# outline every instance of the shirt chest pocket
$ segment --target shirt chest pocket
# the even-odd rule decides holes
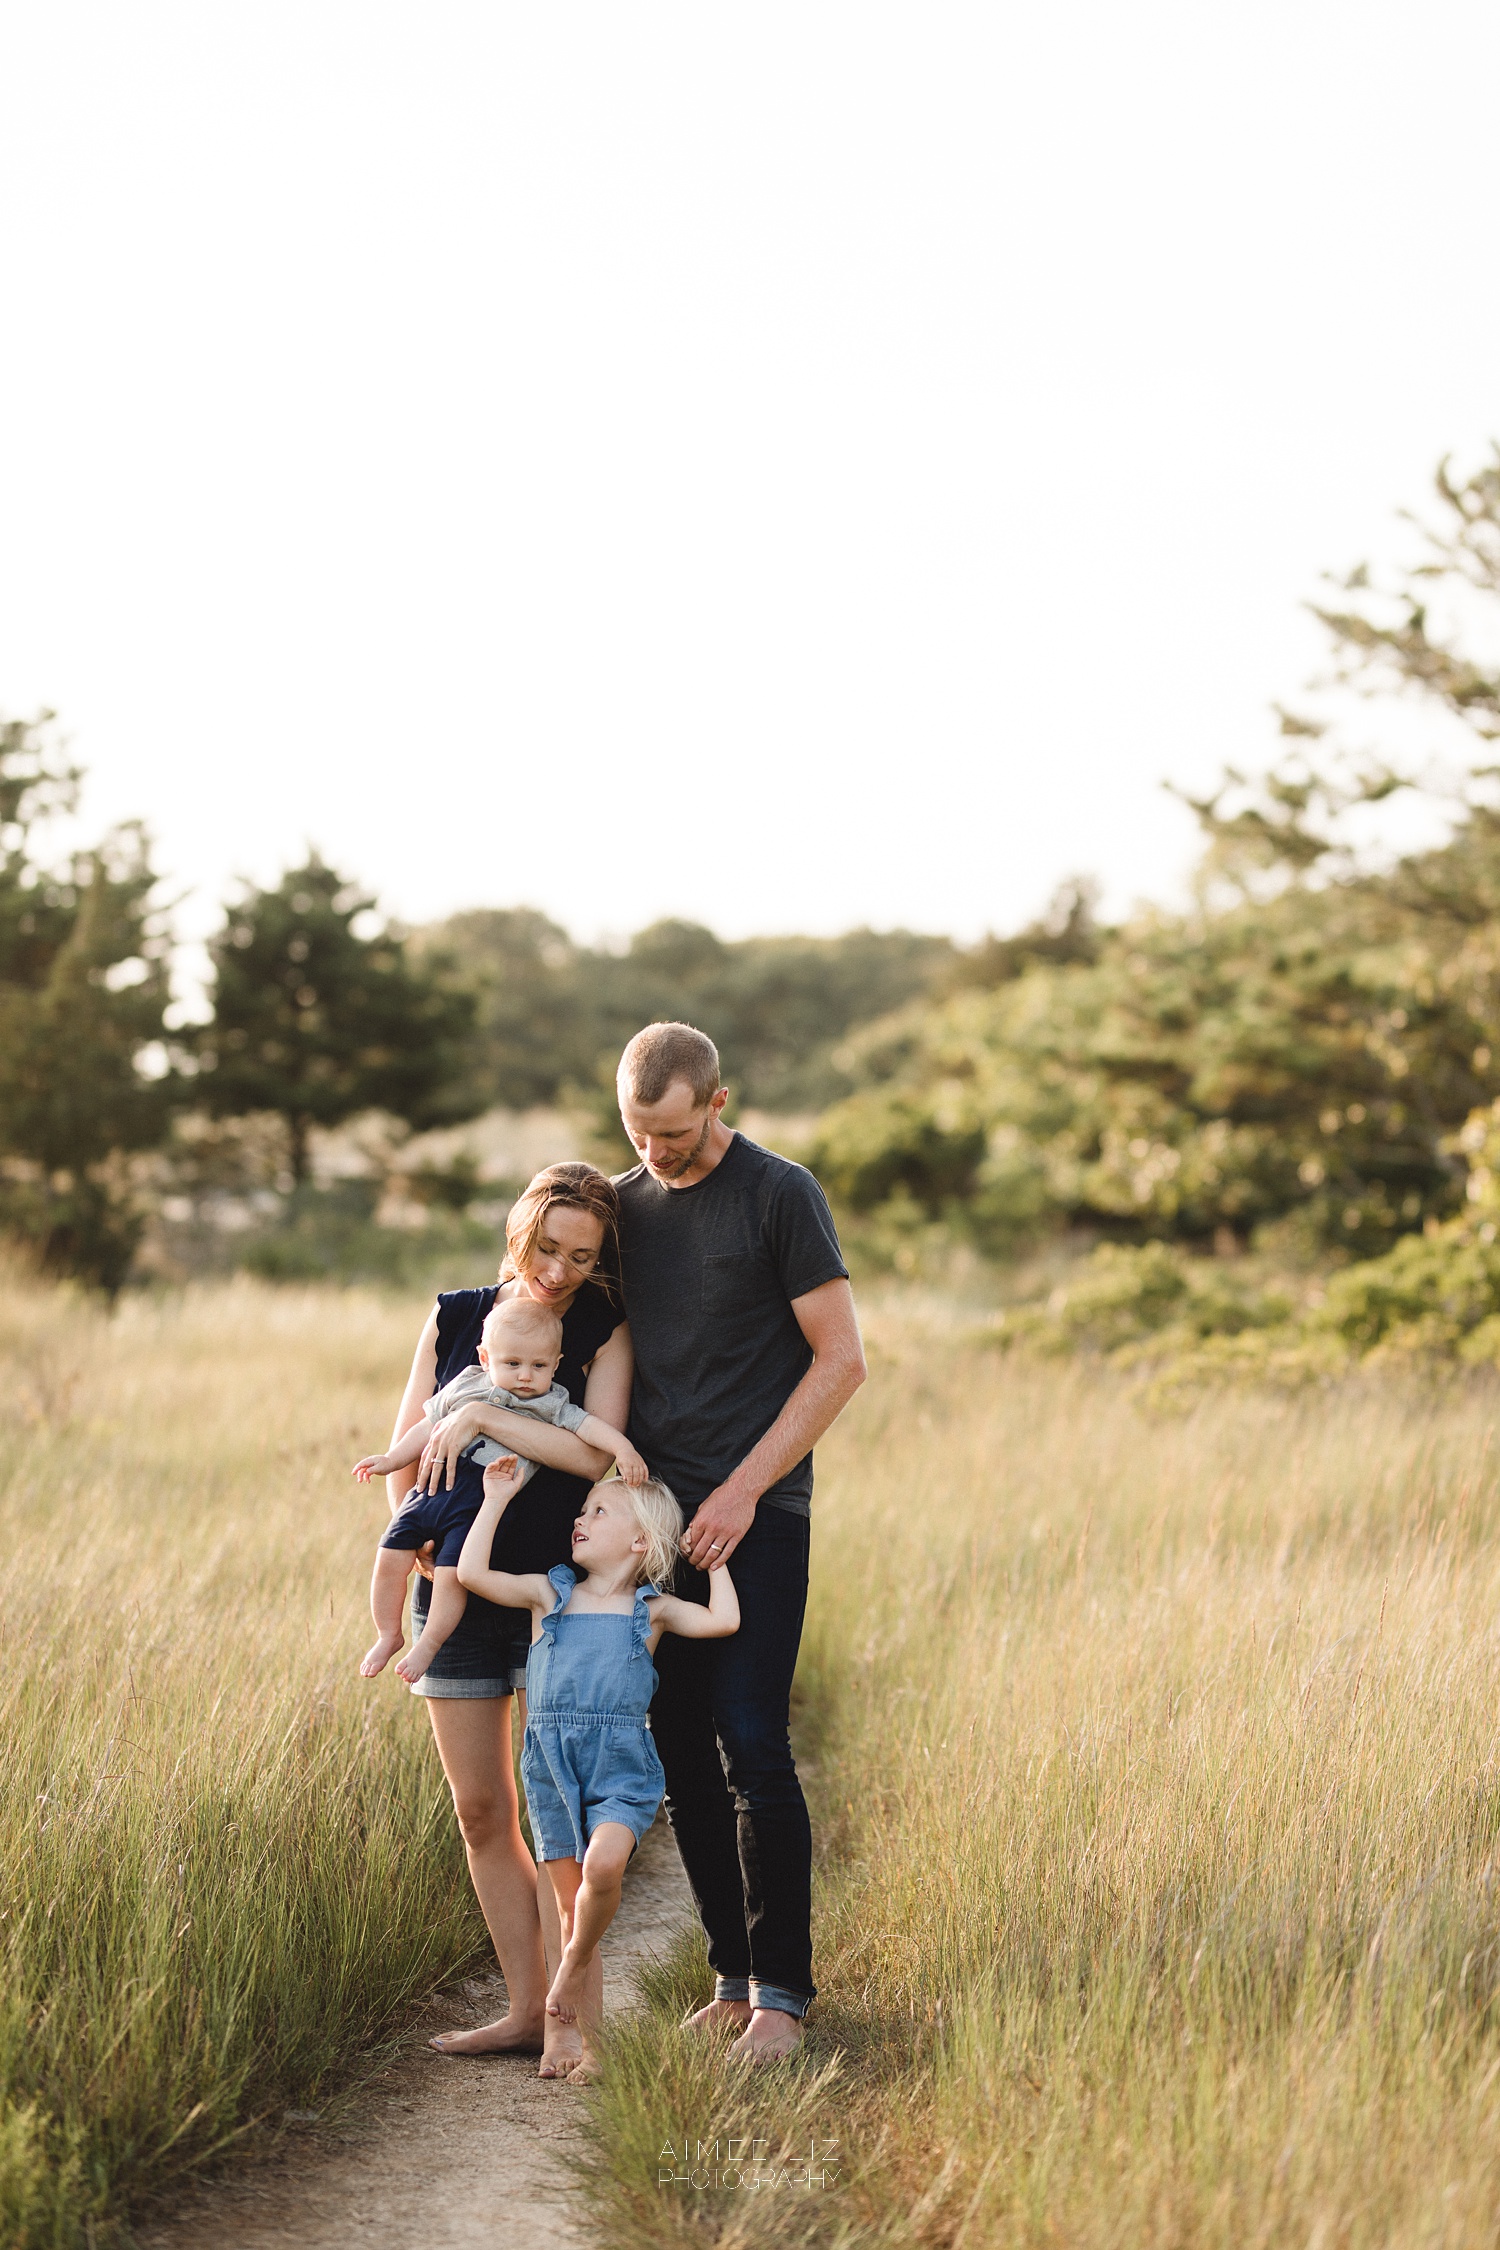
[[[754,1251],[709,1254],[703,1259],[702,1310],[705,1318],[736,1327],[760,1308],[765,1301],[769,1277],[765,1263]]]

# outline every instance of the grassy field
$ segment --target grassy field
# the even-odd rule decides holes
[[[653,2015],[615,2037],[615,2076],[596,2109],[596,2187],[621,2242],[1154,2245],[1460,2245],[1500,2241],[1500,1769],[1496,1766],[1500,1639],[1493,1384],[1430,1393],[1359,1386],[1305,1397],[1221,1393],[1178,1420],[1147,1416],[1126,1381],[1077,1365],[1026,1366],[971,1345],[939,1306],[872,1315],[872,1384],[820,1453],[811,1616],[799,1684],[820,1848],[819,2004],[803,2065],[750,2083],[668,2032],[698,1972],[691,1946],[655,1979]]]
[[[392,1678],[360,1683],[354,1665],[369,1637],[364,1598],[381,1503],[350,1484],[349,1462],[386,1435],[421,1305],[238,1284],[167,1300],[126,1300],[112,1318],[69,1296],[12,1288],[0,1293],[0,1365],[13,1435],[0,1512],[9,1558],[0,1711],[0,2241],[10,2250],[108,2244],[141,2201],[288,2108],[315,2107],[349,2059],[394,2025],[409,2001],[482,1942],[426,1722]]]
[[[1178,1420],[1149,1416],[1126,1381],[1077,1365],[1024,1366],[971,1343],[943,1307],[910,1299],[871,1312],[872,1384],[823,1450],[799,1721],[818,1816],[820,2004],[803,2064],[747,2083],[667,2029],[702,1973],[690,1946],[653,1977],[653,2013],[616,2037],[615,2074],[596,2105],[596,2186],[618,2241],[994,2244],[1462,2244],[1500,2241],[1500,1799],[1493,1387],[1217,1395]],[[392,1681],[357,1681],[373,1517],[346,1468],[386,1427],[420,1307],[380,1297],[236,1285],[99,1312],[60,1293],[0,1293],[0,1353],[15,1432],[1,1506],[11,1553],[0,1806],[0,2243],[21,2250],[99,2245],[172,2178],[326,2093],[416,1995],[482,1943],[423,1719]],[[659,2185],[662,2170],[711,2175],[720,2186]]]

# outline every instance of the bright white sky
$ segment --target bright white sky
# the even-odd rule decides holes
[[[682,912],[731,933],[905,923],[972,934],[1027,918],[1068,871],[1100,871],[1113,904],[1172,891],[1194,853],[1192,822],[1157,787],[1272,754],[1269,700],[1294,695],[1321,645],[1297,607],[1323,569],[1386,550],[1444,450],[1469,460],[1500,427],[1500,322],[1489,92],[1500,77],[1500,10],[1468,0],[1135,1],[1052,6],[762,0],[754,7],[377,0],[47,0],[0,23],[0,708],[58,707],[89,774],[89,821],[144,814],[200,931],[233,874],[270,878],[310,840],[410,920],[473,905],[537,903],[586,937]]]

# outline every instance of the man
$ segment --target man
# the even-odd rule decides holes
[[[619,1179],[624,1290],[636,1358],[629,1435],[681,1501],[688,1526],[675,1590],[706,1601],[708,1563],[730,1560],[743,1623],[732,1639],[662,1643],[651,1725],[666,1774],[668,1812],[708,1938],[715,1997],[687,2020],[702,2029],[736,2028],[735,2055],[758,2062],[793,2052],[812,1993],[810,1918],[811,1831],[789,1741],[789,1699],[806,1601],[813,1446],[864,1380],[865,1366],[849,1282],[825,1196],[809,1172],[725,1127],[717,1048],[700,1030],[661,1022],[639,1032],[621,1056],[617,1087],[623,1124],[643,1162]]]

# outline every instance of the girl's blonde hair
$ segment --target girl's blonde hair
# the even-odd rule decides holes
[[[578,1210],[599,1221],[602,1233],[600,1257],[589,1278],[613,1301],[619,1301],[619,1200],[613,1182],[594,1166],[578,1160],[549,1165],[533,1177],[509,1211],[506,1222],[507,1251],[498,1276],[502,1282],[524,1276],[531,1264],[549,1212],[558,1207]]]
[[[664,1589],[669,1584],[678,1555],[678,1544],[684,1528],[682,1511],[669,1486],[654,1477],[635,1487],[615,1479],[616,1487],[630,1505],[639,1531],[646,1536],[646,1550],[639,1560],[637,1583],[650,1582]]]

